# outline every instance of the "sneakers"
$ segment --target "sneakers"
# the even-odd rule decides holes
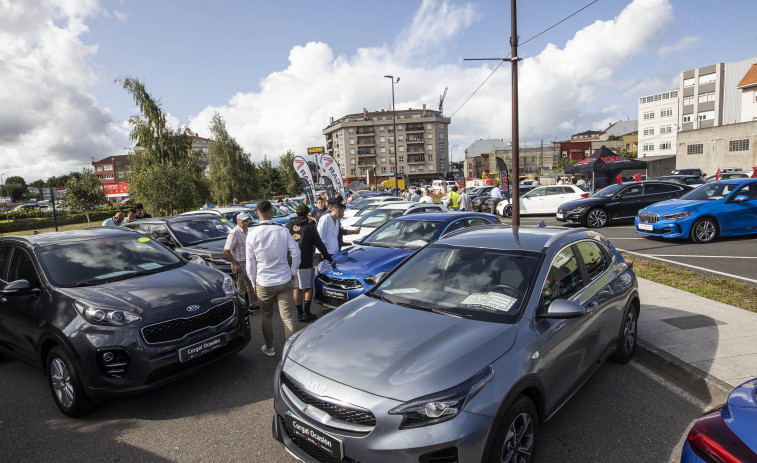
[[[276,355],[275,348],[273,347],[269,348],[268,349],[266,345],[263,345],[261,348],[261,352],[267,356],[270,357],[272,357]]]
[[[304,322],[306,323],[311,322],[317,319],[317,316],[311,313],[306,313],[304,314],[303,314],[299,321]]]

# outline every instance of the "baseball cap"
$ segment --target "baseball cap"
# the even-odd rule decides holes
[[[237,215],[236,220],[244,220],[242,221],[248,220],[252,220],[250,215],[246,212],[242,212]]]

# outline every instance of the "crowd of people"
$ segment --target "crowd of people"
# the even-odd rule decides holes
[[[140,219],[153,217],[145,212],[142,203],[134,204],[134,207],[127,210],[126,214],[120,211],[116,212],[113,217],[107,219],[102,222],[102,226],[119,226],[124,224],[133,222]]]

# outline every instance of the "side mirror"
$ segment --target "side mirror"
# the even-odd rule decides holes
[[[749,201],[749,197],[746,195],[737,195],[733,200],[734,203],[740,202]]]
[[[160,238],[157,238],[155,241],[167,247],[174,247],[174,246],[173,242],[169,239],[164,237]]]
[[[578,303],[562,299],[556,299],[549,305],[543,318],[564,319],[581,317],[586,313],[586,309]]]
[[[359,238],[354,240],[353,240],[352,244],[359,245],[363,243],[363,239],[365,238]]]
[[[27,280],[22,279],[14,281],[6,285],[5,287],[0,293],[3,296],[11,297],[14,296],[20,296],[34,294],[40,294],[41,290],[37,288],[32,288],[30,284]]]
[[[188,252],[184,251],[182,252],[180,252],[179,255],[186,260],[191,260],[192,258],[192,254]]]

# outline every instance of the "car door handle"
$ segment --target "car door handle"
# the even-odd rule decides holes
[[[587,314],[594,314],[599,305],[597,302],[594,302],[586,306],[586,310]]]

